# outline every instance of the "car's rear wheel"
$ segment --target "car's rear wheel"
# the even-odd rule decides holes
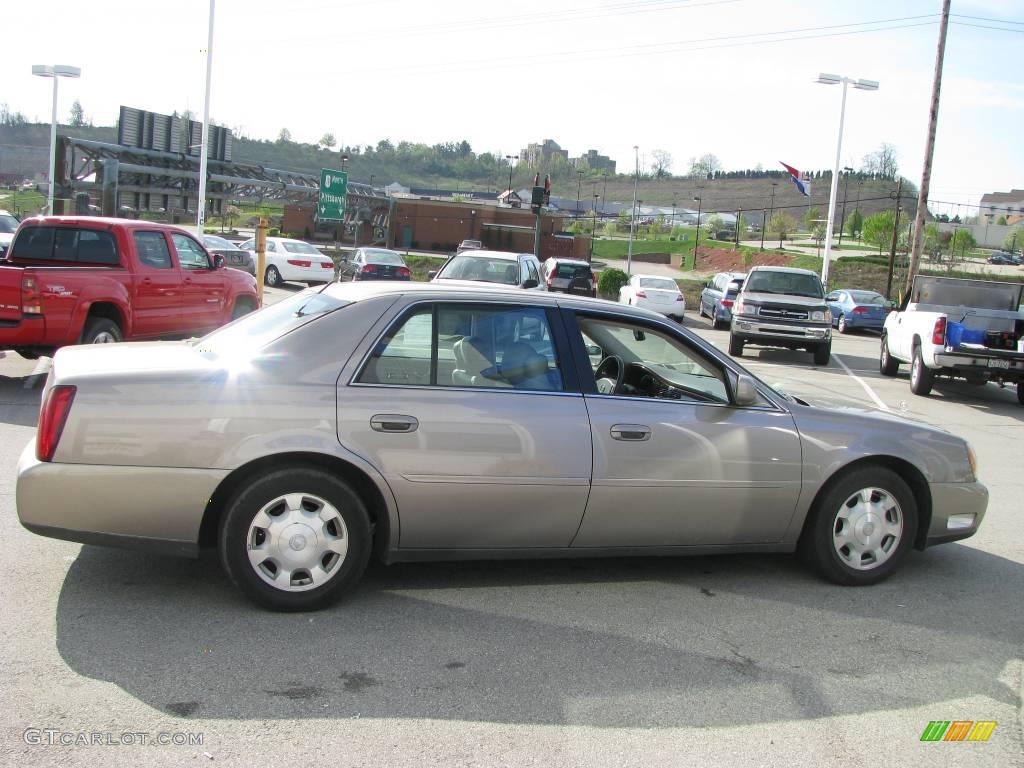
[[[917,395],[926,396],[930,394],[934,381],[934,372],[924,364],[922,355],[920,345],[914,347],[911,367],[910,382],[910,387],[912,392]]]
[[[881,466],[872,466],[852,471],[834,484],[815,505],[805,525],[798,547],[801,558],[828,580],[840,584],[854,586],[873,584],[883,580],[899,567],[911,546],[917,532],[918,514],[916,501],[908,485],[893,471]]]
[[[283,281],[278,270],[273,264],[267,267],[265,274],[265,284],[271,287],[278,287]]]
[[[825,366],[829,363],[831,351],[831,343],[820,345],[814,348],[813,349],[813,360],[815,365],[820,366]]]
[[[883,333],[881,337],[880,348],[879,367],[881,375],[890,376],[896,376],[899,368],[899,361],[892,357],[889,351],[887,341],[887,336]]]
[[[266,608],[282,611],[318,610],[332,604],[357,582],[365,569],[371,550],[371,528],[365,506],[359,496],[343,481],[323,471],[296,467],[282,469],[256,479],[241,489],[230,502],[221,521],[218,544],[222,563],[232,582],[250,599]]]
[[[1019,405],[1024,405],[1024,381],[1020,381],[1022,382],[1018,382],[1016,392],[1017,390],[1017,397]]]
[[[117,343],[123,340],[123,335],[119,326],[113,321],[109,319],[101,317],[93,317],[85,324],[80,343],[87,344]]]
[[[248,300],[240,297],[236,302],[233,308],[231,318],[235,320],[254,311],[254,305]]]
[[[742,356],[744,347],[744,340],[734,334],[730,334],[729,347],[729,354],[732,356]]]

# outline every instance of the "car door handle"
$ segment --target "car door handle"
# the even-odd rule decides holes
[[[611,427],[610,432],[612,438],[616,440],[627,441],[646,441],[650,439],[652,431],[650,427],[644,425],[630,424],[616,424]]]
[[[394,414],[379,414],[372,416],[370,422],[371,428],[375,431],[387,433],[408,433],[416,431],[418,427],[418,420],[410,416]]]

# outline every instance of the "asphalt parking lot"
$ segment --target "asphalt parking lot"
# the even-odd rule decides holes
[[[756,375],[818,405],[882,409],[942,426],[972,441],[991,497],[988,515],[977,537],[912,555],[903,570],[880,586],[858,589],[827,585],[785,555],[521,562],[373,565],[354,596],[332,610],[308,615],[269,614],[252,607],[229,585],[213,556],[192,562],[71,544],[33,536],[17,524],[13,494],[16,457],[34,433],[44,367],[9,353],[0,363],[0,527],[6,547],[0,591],[5,659],[0,675],[0,700],[6,701],[0,763],[10,765],[331,764],[341,766],[571,766],[734,765],[783,766],[1024,765],[1021,700],[1024,665],[1024,528],[1021,524],[1023,410],[1011,389],[939,383],[930,399],[910,394],[906,369],[894,380],[877,374],[877,335],[837,336],[830,365],[816,369],[809,354],[748,348],[742,360]],[[88,734],[202,734],[202,745],[81,744],[46,745],[46,735],[25,729]],[[931,720],[997,721],[985,743],[920,743],[920,736]],[[729,336],[689,313],[686,324],[724,350]],[[270,289],[268,301],[288,294]]]

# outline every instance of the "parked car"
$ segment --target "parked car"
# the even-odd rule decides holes
[[[227,575],[249,598],[272,609],[320,609],[353,588],[374,552],[386,561],[552,556],[796,551],[825,578],[848,586],[881,582],[902,564],[912,549],[970,537],[982,521],[988,501],[968,443],[946,431],[894,416],[814,407],[772,389],[704,340],[651,311],[591,299],[510,289],[380,281],[303,291],[197,341],[61,349],[44,390],[39,432],[19,458],[16,487],[17,513],[24,528],[54,538],[193,556],[204,546],[216,546]]]
[[[892,304],[883,296],[877,292],[865,290],[837,290],[828,294],[825,299],[832,316],[832,325],[837,328],[839,333],[845,333],[853,329],[865,329],[881,331]]]
[[[483,245],[480,240],[472,239],[465,239],[458,245],[456,253],[461,253],[468,250],[483,250]]]
[[[1020,265],[1022,262],[1021,258],[1006,252],[994,252],[987,260],[988,263],[996,265]]]
[[[303,282],[310,286],[333,281],[335,276],[335,266],[333,260],[311,245],[303,241],[277,237],[268,237],[266,245],[264,283],[275,288],[285,282]],[[255,252],[255,237],[242,243],[239,247],[250,252],[254,261],[259,261]]]
[[[1002,282],[917,275],[900,311],[890,313],[886,318],[881,338],[879,368],[882,375],[895,376],[901,363],[911,363],[910,386],[912,393],[924,396],[930,393],[936,377],[961,378],[978,385],[991,381],[1002,385],[1015,383],[1018,402],[1024,406],[1024,313],[1020,309],[1024,293],[1024,285],[1018,282]]]
[[[226,239],[215,235],[205,234],[202,239],[209,253],[224,256],[226,266],[241,270],[255,276],[256,272],[255,262],[251,253],[240,248]]]
[[[349,257],[343,257],[339,270],[338,281],[365,280],[411,280],[411,272],[400,253],[386,249],[367,247],[358,249]]]
[[[645,308],[664,315],[681,323],[685,320],[685,299],[675,281],[670,278],[651,275],[633,275],[627,284],[620,289],[619,303]]]
[[[4,210],[0,210],[0,260],[5,259],[15,232],[19,224],[19,220],[13,215]]]
[[[746,277],[746,273],[730,272],[724,272],[718,274],[706,284],[701,294],[699,308],[699,314],[710,318],[714,328],[726,327],[731,322],[732,310],[736,296],[739,292]]]
[[[432,270],[428,275],[433,282],[446,282],[450,281],[491,283],[533,290],[545,290],[541,280],[541,265],[533,254],[495,251],[469,251],[453,256],[435,274]]]
[[[202,245],[185,229],[143,221],[92,217],[33,217],[21,222],[0,273],[0,349],[13,349],[32,359],[66,345],[112,342],[204,333],[259,307],[254,277],[226,268],[223,257],[209,255]]]
[[[730,332],[729,353],[735,356],[741,356],[746,344],[807,350],[813,354],[815,365],[823,366],[828,364],[830,358],[832,321],[830,311],[826,305],[821,280],[815,272],[795,268],[762,266],[753,268],[747,275],[733,308]]]
[[[586,295],[597,296],[597,281],[592,270],[590,263],[582,260],[550,257],[543,264],[543,273],[545,285],[548,291],[568,293],[574,279],[583,278],[590,283]]]

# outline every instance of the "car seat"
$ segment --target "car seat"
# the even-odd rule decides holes
[[[501,373],[503,378],[516,389],[530,389],[547,391],[560,389],[560,378],[557,374],[553,377],[548,373],[548,359],[540,354],[530,345],[524,342],[514,342],[505,350],[501,367]]]

